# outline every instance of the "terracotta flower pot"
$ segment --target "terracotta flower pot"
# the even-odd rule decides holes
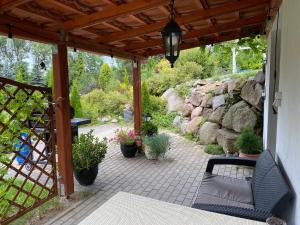
[[[240,152],[239,155],[239,157],[244,158],[248,158],[257,160],[259,158],[260,154],[247,154]]]

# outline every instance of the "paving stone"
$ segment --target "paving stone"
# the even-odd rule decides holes
[[[132,159],[125,159],[121,154],[119,145],[109,144],[108,152],[105,159],[99,166],[99,173],[94,185],[91,187],[81,187],[76,181],[75,192],[93,190],[94,195],[82,201],[75,210],[57,215],[57,219],[52,224],[60,225],[77,224],[119,191],[126,191],[131,193],[185,206],[191,206],[195,197],[205,171],[209,155],[204,153],[203,147],[183,138],[178,135],[171,134],[171,149],[167,154],[167,159],[173,159],[164,161],[150,161],[141,156],[136,157]],[[241,178],[252,175],[252,170],[247,168],[239,167],[238,170],[232,166],[216,166],[213,173]]]

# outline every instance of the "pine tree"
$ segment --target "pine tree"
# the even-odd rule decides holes
[[[54,97],[54,83],[53,70],[53,66],[51,66],[50,70],[49,70],[47,75],[48,79],[48,87],[52,89],[52,94]]]
[[[31,73],[32,78],[32,82],[30,82],[34,85],[39,86],[44,86],[43,77],[42,73],[39,68],[39,65],[35,64],[37,65],[34,65],[34,66]]]
[[[75,80],[72,85],[71,92],[70,103],[71,105],[74,109],[75,113],[75,117],[82,117],[83,115],[81,103],[80,99],[80,95],[78,89],[77,81]]]
[[[150,96],[147,84],[145,83],[147,82],[143,82],[142,85],[141,92],[142,108],[142,112],[143,114],[150,113],[151,111],[151,107]]]
[[[108,84],[112,74],[112,71],[110,67],[107,63],[105,63],[101,66],[99,74],[99,86],[104,90],[106,90]]]
[[[19,64],[17,71],[16,80],[17,81],[22,83],[26,82],[24,80],[22,68]]]
[[[129,85],[129,76],[127,71],[125,67],[124,72],[124,84],[126,88],[127,89]]]

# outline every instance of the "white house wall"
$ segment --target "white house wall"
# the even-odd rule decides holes
[[[288,225],[300,225],[300,0],[284,0],[280,12],[280,16],[282,19],[282,28],[280,46],[281,44],[280,63],[280,67],[279,90],[282,94],[282,100],[281,105],[278,109],[277,131],[276,150],[277,156],[280,160],[296,194],[296,200],[290,210],[288,210]]]

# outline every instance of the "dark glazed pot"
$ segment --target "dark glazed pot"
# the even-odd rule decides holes
[[[135,157],[135,156],[137,152],[137,145],[135,144],[130,145],[122,144],[121,145],[121,149],[123,156],[127,158],[131,158]]]
[[[80,185],[86,186],[91,185],[93,184],[98,174],[98,165],[97,165],[87,170],[83,170],[79,172],[75,171],[74,172],[75,177],[77,181],[78,181]]]

